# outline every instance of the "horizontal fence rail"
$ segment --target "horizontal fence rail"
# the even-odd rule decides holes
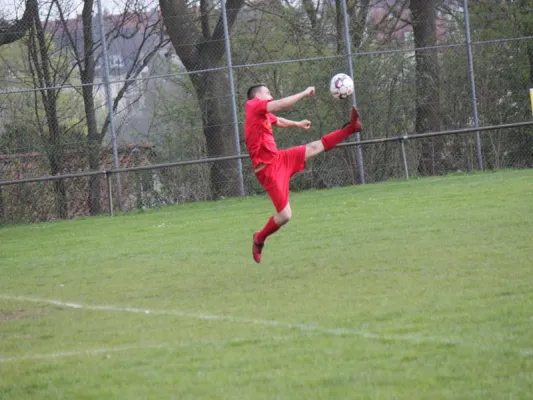
[[[24,184],[50,181],[54,181],[95,176],[105,176],[107,184],[107,191],[109,210],[109,215],[113,216],[113,206],[111,180],[111,176],[115,174],[146,171],[177,167],[181,167],[194,165],[209,164],[222,161],[241,160],[248,158],[248,154],[243,154],[239,155],[208,158],[164,163],[124,168],[115,168],[106,170],[64,174],[52,176],[43,176],[32,178],[0,181],[0,190],[3,186]],[[431,132],[418,134],[416,133],[364,140],[357,142],[345,142],[341,143],[336,147],[345,147],[366,146],[392,142],[398,142],[402,144],[402,156],[404,167],[405,178],[409,179],[409,174],[405,152],[403,145],[406,141],[450,135],[455,135],[524,127],[533,126],[533,121],[521,122],[500,125],[495,125],[472,128],[467,128],[435,132]]]
[[[98,171],[93,171],[80,173],[64,174],[53,176],[45,176],[15,180],[8,180],[0,181],[0,186],[46,181],[50,181],[81,177],[85,177],[99,175],[104,175],[127,172],[143,171],[191,165],[212,163],[219,161],[240,160],[249,158],[248,153],[239,155],[219,157],[155,164],[136,167],[120,168]],[[380,143],[404,141],[416,139],[458,134],[481,132],[500,129],[507,129],[520,127],[533,126],[533,121],[523,122],[500,125],[494,125],[475,128],[470,128],[418,134],[410,134],[366,140],[362,140],[358,142],[344,142],[337,145],[337,147],[345,147],[371,145]]]
[[[529,91],[533,86],[532,32],[527,23],[528,2],[506,2],[505,6],[489,10],[479,2],[448,2],[444,8],[429,2],[370,2],[367,8],[346,0],[322,3],[318,8],[305,8],[305,2],[234,2],[215,0],[206,9],[191,1],[181,7],[162,7],[157,0],[142,3],[127,0],[104,12],[101,0],[95,0],[90,19],[70,12],[67,4],[23,1],[18,8],[0,4],[5,34],[0,42],[0,223],[35,222],[166,205],[265,193],[252,172],[243,132],[247,89],[261,81],[277,100],[315,86],[315,95],[284,111],[282,117],[296,122],[312,117],[314,132],[324,132],[347,118],[350,105],[356,105],[364,119],[363,139],[358,133],[339,145],[337,151],[317,156],[291,182],[291,190],[355,185],[413,176],[441,175],[455,171],[492,170],[503,168],[533,168],[533,134]],[[355,88],[348,101],[333,102],[329,85],[333,75],[343,72],[352,76]],[[279,149],[305,144],[308,138],[298,134],[275,134]],[[413,15],[426,15],[415,21]]]

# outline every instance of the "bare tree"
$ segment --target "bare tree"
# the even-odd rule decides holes
[[[220,61],[224,53],[224,32],[222,16],[219,16],[213,30],[209,22],[209,15],[206,11],[209,5],[208,0],[200,0],[200,9],[196,9],[185,0],[159,0],[164,23],[168,34],[177,54],[189,72],[200,71],[190,75],[202,111],[203,129],[206,140],[207,153],[209,157],[213,157],[238,154],[233,136],[234,134],[230,99],[228,98],[229,84],[226,71],[218,69],[212,70],[220,66]],[[230,196],[239,194],[238,165],[236,161],[220,161],[213,164],[211,171],[211,186],[215,196]],[[244,4],[244,0],[226,0],[228,29],[232,28],[239,12]]]
[[[361,46],[366,28],[366,23],[370,7],[370,0],[346,0],[347,12],[350,23],[350,37],[353,47],[357,48]],[[303,6],[315,37],[319,41],[324,29],[319,29],[319,24],[328,25],[332,23],[331,18],[327,18],[327,16],[324,12],[327,8],[324,3],[328,2],[317,1],[316,3],[312,0],[303,0]],[[344,50],[343,46],[344,40],[344,27],[341,0],[335,0],[335,23],[337,51],[340,55]],[[286,5],[292,7],[289,1]]]
[[[34,82],[34,87],[38,88],[45,114],[47,128],[41,127],[42,137],[49,163],[51,175],[56,175],[60,173],[63,161],[63,150],[61,144],[61,135],[57,104],[59,94],[61,90],[60,86],[65,75],[64,70],[65,65],[55,64],[52,55],[53,41],[45,33],[45,26],[37,14],[33,20],[29,30],[28,49],[30,72]],[[56,215],[60,218],[67,218],[66,190],[63,180],[55,180],[54,185],[56,196]],[[40,120],[38,113],[37,92],[35,92],[35,110],[38,124]],[[45,21],[45,25],[50,15],[49,9]]]
[[[91,170],[98,170],[100,166],[100,160],[101,146],[109,126],[110,118],[109,113],[99,131],[97,124],[94,87],[96,63],[101,56],[102,41],[95,36],[94,0],[84,0],[81,18],[82,40],[78,43],[78,18],[73,25],[66,19],[59,1],[55,0],[60,16],[60,21],[63,34],[66,38],[74,59],[74,64],[79,70],[82,85],[81,89],[85,112],[87,128],[87,144],[89,159],[89,166]],[[169,42],[162,34],[161,29],[162,25],[161,20],[154,11],[146,12],[135,10],[135,0],[130,0],[125,3],[124,8],[111,25],[106,27],[108,47],[117,39],[131,40],[138,35],[139,42],[130,56],[133,60],[113,101],[112,112],[116,114],[120,103],[141,72],[150,62],[157,52]],[[91,176],[89,182],[88,202],[91,215],[97,214],[101,212],[100,195],[100,178],[96,176]]]
[[[38,9],[37,0],[27,0],[25,10],[21,19],[13,22],[9,22],[4,20],[0,20],[0,46],[12,43],[21,39],[32,26],[34,18],[38,15]],[[0,188],[0,220],[4,219],[4,208],[1,185]]]
[[[71,84],[73,73],[77,68],[82,85],[79,91],[83,100],[87,130],[86,141],[90,170],[100,170],[100,156],[102,144],[108,128],[110,119],[108,114],[99,131],[96,115],[99,106],[95,101],[95,68],[101,53],[101,39],[94,35],[96,20],[93,14],[94,0],[84,0],[82,14],[73,20],[67,18],[69,4],[54,0],[39,14],[36,1],[28,0],[25,16],[32,10],[34,18],[30,20],[28,39],[25,41],[28,49],[29,73],[34,85],[39,90],[35,92],[35,113],[50,166],[51,175],[55,175],[61,172],[64,159],[64,150],[61,138],[76,127],[62,125],[61,120],[65,119],[58,110],[58,99],[62,90]],[[157,52],[170,41],[162,36],[162,24],[157,12],[153,10],[148,18],[145,12],[134,9],[136,0],[128,0],[124,7],[124,12],[111,19],[110,26],[106,26],[108,43],[110,46],[117,38],[126,41],[135,37],[139,41],[132,52],[128,69],[121,78],[122,82],[114,99],[113,112],[118,113],[119,105],[131,86],[137,83],[136,79]],[[88,204],[91,214],[97,214],[101,211],[100,198],[100,177],[92,176],[89,180]],[[67,215],[66,191],[63,181],[55,181],[57,216],[64,219]],[[41,103],[46,122],[42,125],[39,113]],[[59,20],[55,20],[55,15],[59,15]]]
[[[0,46],[11,43],[21,39],[31,27],[34,19],[38,14],[38,7],[37,0],[26,0],[26,7],[21,19],[10,23],[9,21],[0,20]]]

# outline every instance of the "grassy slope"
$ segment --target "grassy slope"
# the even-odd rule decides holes
[[[251,233],[265,223],[272,210],[268,200],[262,197],[190,204],[112,218],[105,217],[0,228],[0,399],[52,398],[279,398],[284,399],[307,398],[528,398],[533,391],[533,171],[506,171],[497,173],[425,179],[292,194],[293,221],[267,241],[261,266],[251,261]],[[23,300],[17,297],[80,303],[94,309],[81,309],[44,302]],[[128,306],[152,310],[150,314],[125,311]],[[95,308],[110,305],[123,309],[114,311]]]

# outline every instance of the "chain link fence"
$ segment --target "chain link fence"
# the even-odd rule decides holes
[[[264,193],[252,171],[243,138],[244,105],[247,88],[258,81],[266,84],[277,99],[315,85],[317,94],[279,115],[292,120],[311,119],[311,131],[275,130],[278,147],[285,148],[314,141],[348,121],[351,101],[334,101],[329,92],[329,79],[353,66],[357,105],[362,119],[361,146],[346,145],[310,160],[306,170],[292,180],[291,190],[325,188],[483,169],[533,168],[533,129],[525,123],[531,121],[531,108],[528,90],[533,84],[533,11],[517,2],[506,2],[489,10],[478,1],[471,1],[469,24],[473,28],[470,42],[465,18],[466,2],[446,1],[435,6],[428,2],[433,19],[417,22],[408,1],[346,1],[346,13],[349,29],[344,30],[343,0],[320,3],[216,1],[115,1],[112,9],[102,0],[87,10],[75,3],[25,1],[14,7],[0,5],[0,216],[1,223],[23,223],[156,207],[171,204]],[[405,140],[381,140],[415,134],[471,128],[493,126],[494,129]],[[420,36],[421,26],[435,35]]]

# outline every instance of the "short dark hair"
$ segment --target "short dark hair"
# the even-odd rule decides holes
[[[262,83],[257,83],[259,84],[255,84],[248,89],[247,92],[247,99],[249,100],[253,99],[261,87],[266,87],[266,85]]]

